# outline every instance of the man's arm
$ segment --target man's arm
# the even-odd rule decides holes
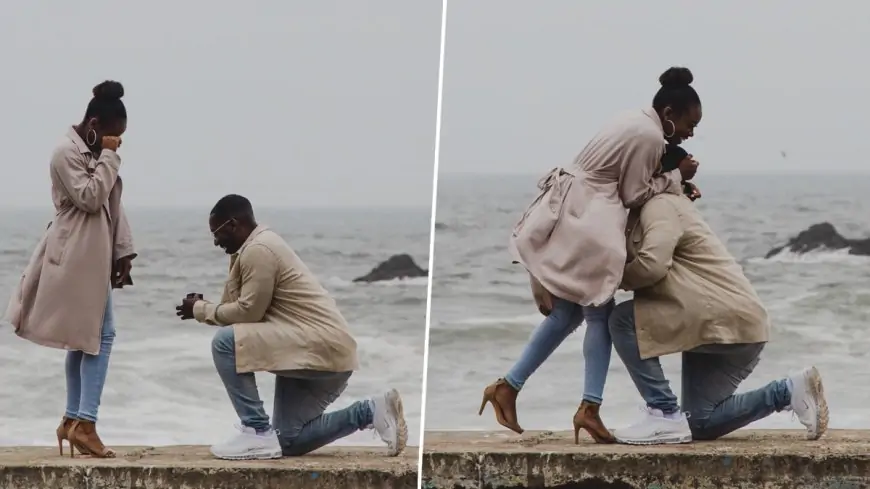
[[[657,198],[648,202],[641,212],[638,224],[641,228],[643,235],[641,246],[636,252],[636,257],[625,266],[621,287],[625,290],[635,290],[651,286],[658,282],[666,276],[672,265],[673,255],[675,248],[683,233],[682,224],[677,208],[669,201],[664,198]]]
[[[200,300],[195,303],[193,309],[194,316],[197,321],[212,325],[228,325],[242,323],[252,323],[261,321],[272,300],[278,271],[278,258],[264,245],[255,243],[246,247],[239,257],[239,263],[241,275],[241,290],[238,300],[229,303],[215,304]]]

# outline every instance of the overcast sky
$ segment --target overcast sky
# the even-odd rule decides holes
[[[657,78],[668,66],[683,65],[692,69],[705,114],[694,139],[685,144],[701,163],[702,173],[868,172],[870,149],[867,116],[870,111],[870,70],[866,61],[870,39],[870,5],[848,1],[798,2],[781,0],[720,2],[611,0],[606,2],[567,0],[529,1],[505,0],[455,0],[448,3],[440,172],[515,172],[539,174],[552,167],[569,164],[603,122],[621,110],[648,106],[659,86]]]
[[[211,206],[223,193],[245,193],[256,205],[311,206],[409,205],[430,207],[431,199],[441,22],[440,1],[375,0],[311,1],[259,0],[255,2],[157,0],[134,3],[100,0],[82,0],[75,2],[8,2],[0,15],[0,108],[0,130],[8,152],[0,164],[6,180],[0,206],[50,205],[48,166],[51,151],[70,125],[80,122],[94,85],[108,77],[124,83],[130,123],[121,149],[126,205],[182,205]]]

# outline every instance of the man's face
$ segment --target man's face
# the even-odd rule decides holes
[[[209,227],[214,239],[214,245],[223,249],[228,254],[233,254],[238,251],[242,243],[238,240],[236,235],[237,228],[237,224],[234,218],[226,219],[222,219],[212,215],[209,218]]]

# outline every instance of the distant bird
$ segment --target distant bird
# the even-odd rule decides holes
[[[787,154],[785,150],[781,150],[780,152],[783,159],[787,158]]]

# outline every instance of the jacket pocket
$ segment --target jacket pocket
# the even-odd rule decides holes
[[[55,224],[49,228],[46,243],[45,256],[48,263],[58,266],[62,265],[70,233],[70,229],[65,227],[58,226]]]

